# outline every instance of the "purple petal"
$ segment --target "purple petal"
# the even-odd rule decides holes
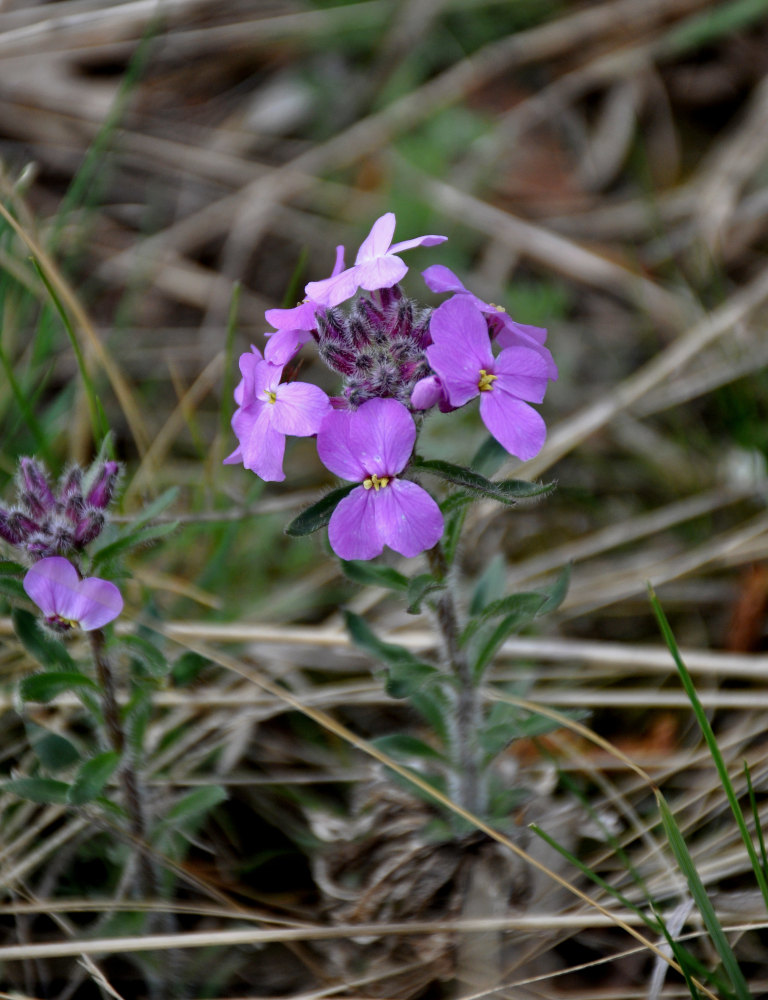
[[[96,577],[88,577],[80,582],[79,592],[75,596],[69,613],[61,616],[78,622],[81,628],[86,631],[100,628],[117,617],[123,609],[123,600],[119,590],[113,583]]]
[[[270,309],[265,312],[266,321],[279,330],[299,330],[310,331],[316,328],[315,307],[312,302],[306,301],[294,307],[285,309],[281,308]]]
[[[515,347],[524,347],[534,351],[542,357],[546,365],[547,377],[555,382],[558,377],[558,370],[550,351],[541,343],[525,335],[514,332],[507,328],[501,331],[495,339],[497,344],[504,349]],[[526,329],[541,329],[530,327]]]
[[[422,276],[428,288],[435,293],[453,292],[462,293],[466,293],[467,289],[457,276],[446,266],[437,264],[429,267],[422,272]]]
[[[61,596],[79,585],[79,577],[76,569],[68,559],[57,556],[42,559],[33,565],[24,577],[23,586],[26,593],[47,617],[61,613],[60,608]]]
[[[278,433],[298,436],[308,436],[317,433],[324,418],[331,408],[327,395],[318,387],[310,383],[295,382],[279,384],[276,391],[277,397],[274,404],[265,404],[273,410],[272,425]]]
[[[64,557],[50,557],[41,560],[30,568],[23,581],[24,590],[48,618],[56,617],[79,624],[86,631],[101,627],[118,616],[123,609],[123,600],[117,587],[110,582],[93,576],[80,581],[76,568]]]
[[[357,279],[357,267],[353,266],[335,276],[315,282],[309,282],[305,287],[305,293],[316,305],[328,308],[332,308],[351,298],[356,292],[359,286]]]
[[[351,423],[355,414],[348,410],[332,410],[324,419],[317,436],[317,450],[321,461],[333,473],[343,479],[354,482],[362,482],[367,472],[362,465],[356,451],[356,447],[350,437]]]
[[[416,429],[412,416],[403,404],[391,398],[375,398],[364,403],[352,415],[349,436],[350,443],[366,475],[391,476],[397,475],[408,462],[416,436]]]
[[[412,391],[410,403],[412,407],[417,410],[426,410],[437,404],[446,397],[440,378],[434,375],[423,378],[417,382]]]
[[[423,488],[408,480],[394,479],[385,487],[379,490],[372,500],[380,539],[392,549],[406,557],[412,557],[434,546],[442,535],[444,523],[442,514],[436,502]]]
[[[239,448],[226,460],[227,464],[232,464],[236,459],[238,451],[244,467],[266,481],[282,481],[286,478],[282,467],[285,445],[285,435],[273,428],[271,415],[275,407],[266,404],[262,406],[242,408],[232,418],[233,430],[239,442]]]
[[[281,329],[273,333],[266,333],[265,336],[269,338],[265,348],[265,359],[272,364],[282,367],[293,358],[303,344],[312,339],[311,333],[301,329]]]
[[[373,490],[367,491],[360,485],[339,502],[330,519],[328,533],[330,545],[339,557],[346,560],[374,558],[382,552],[384,544],[379,538],[374,510],[374,505],[378,497],[373,495]]]
[[[331,277],[335,277],[344,270],[345,266],[344,261],[345,253],[345,249],[343,245],[338,245],[336,248],[336,256],[333,271],[332,269]]]
[[[396,256],[385,255],[357,266],[357,274],[356,279],[358,286],[370,291],[391,287],[402,279],[408,270],[407,265]]]
[[[546,394],[548,367],[544,358],[534,350],[524,347],[510,347],[502,351],[496,359],[494,370],[498,380],[492,385],[491,393],[499,388],[505,392],[529,402],[541,402]]]
[[[540,414],[527,404],[501,391],[481,392],[480,407],[480,415],[488,430],[509,453],[524,461],[534,457],[542,449],[546,436],[546,426]]]
[[[431,316],[430,331],[434,343],[426,349],[427,357],[432,368],[440,378],[452,406],[461,406],[477,394],[480,370],[493,371],[494,361],[486,323],[484,317],[465,295],[456,295],[441,305]]]
[[[399,242],[392,245],[389,249],[389,254],[398,254],[404,250],[419,246],[434,246],[446,241],[448,237],[437,235],[427,235]]]
[[[365,263],[387,253],[390,247],[395,228],[396,221],[394,213],[390,212],[385,214],[375,221],[368,235],[360,246],[356,257],[355,264]]]

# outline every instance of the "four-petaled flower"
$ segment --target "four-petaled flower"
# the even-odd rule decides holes
[[[336,554],[344,559],[370,559],[380,554],[386,545],[402,555],[412,557],[435,545],[443,533],[443,517],[435,501],[419,484],[397,477],[409,460],[417,434],[412,416],[403,404],[394,399],[379,398],[366,401],[355,411],[334,411],[325,418],[318,434],[317,442],[318,454],[329,470],[346,480],[359,483],[336,507],[329,522],[329,541]]]
[[[29,569],[23,580],[24,589],[33,602],[40,608],[49,624],[59,631],[67,631],[76,626],[87,632],[100,628],[116,618],[122,612],[123,600],[119,590],[115,584],[97,577],[88,577],[81,579],[76,568],[68,559],[58,556],[42,558]]]
[[[429,267],[421,274],[430,290],[437,293],[449,292],[466,297],[486,318],[491,333],[499,347],[527,347],[539,353],[546,360],[548,379],[557,380],[558,370],[550,351],[544,346],[547,335],[547,329],[515,322],[502,307],[485,302],[468,290],[456,275],[446,266],[438,264]]]
[[[338,274],[327,279],[307,284],[305,290],[309,299],[328,308],[335,307],[353,296],[359,288],[372,291],[391,287],[401,280],[407,272],[408,266],[396,255],[404,250],[419,246],[432,246],[446,241],[446,236],[428,235],[392,244],[391,240],[395,230],[395,215],[390,212],[377,219],[370,232],[359,248],[354,265]]]
[[[507,347],[494,357],[485,317],[466,295],[457,295],[437,308],[431,317],[430,332],[433,343],[426,350],[427,357],[451,406],[460,407],[476,396],[480,395],[480,415],[487,428],[506,450],[523,460],[531,459],[540,451],[546,436],[546,426],[541,416],[529,406],[527,402],[542,402],[545,393],[548,375],[548,366],[545,357],[529,347]]]
[[[252,352],[240,356],[241,381],[235,391],[235,400],[239,404],[231,422],[239,443],[235,451],[224,460],[225,464],[241,463],[265,481],[282,481],[285,477],[282,467],[286,435],[307,436],[316,434],[324,417],[331,407],[327,396],[319,387],[303,382],[280,383],[283,368],[264,360],[256,348],[252,346]]]

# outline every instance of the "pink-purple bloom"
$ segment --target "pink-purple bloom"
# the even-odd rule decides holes
[[[457,295],[465,296],[486,318],[491,335],[500,348],[515,347],[526,347],[539,353],[546,360],[548,379],[557,380],[558,370],[550,352],[544,345],[548,330],[534,326],[516,323],[503,308],[492,303],[486,303],[467,289],[457,276],[446,266],[438,264],[429,267],[421,274],[430,290],[437,293],[451,292]]]
[[[265,360],[277,365],[285,365],[297,352],[302,345],[312,339],[312,333],[317,327],[316,312],[326,307],[308,296],[295,307],[286,309],[278,308],[267,310],[264,317],[277,330],[266,332],[267,342],[264,353]],[[336,259],[330,279],[336,277],[344,268],[344,245],[339,245],[336,249]]]
[[[456,295],[438,307],[432,315],[430,329],[433,343],[426,350],[428,360],[451,407],[461,406],[480,395],[480,415],[490,433],[512,454],[523,460],[532,459],[540,450],[547,435],[543,419],[527,402],[542,402],[550,369],[543,355],[527,346],[513,346],[503,349],[496,358],[493,354],[487,324],[484,316],[468,295]]]
[[[308,298],[328,308],[334,307],[349,299],[361,288],[370,291],[391,287],[401,280],[407,272],[408,266],[396,255],[405,250],[418,246],[432,246],[447,240],[444,236],[428,235],[392,244],[395,226],[395,214],[390,212],[378,218],[360,247],[353,266],[325,280],[308,283],[305,290]]]
[[[119,590],[113,583],[97,577],[88,577],[81,579],[75,566],[68,559],[58,556],[42,558],[32,566],[24,577],[23,586],[27,594],[43,613],[48,623],[58,630],[65,631],[75,627],[88,631],[100,628],[115,619],[123,610],[123,600]]]
[[[412,557],[435,545],[443,533],[443,518],[437,503],[420,485],[397,476],[408,463],[416,437],[416,429],[412,416],[403,404],[393,399],[376,398],[367,401],[354,411],[333,410],[324,420],[317,437],[318,454],[328,469],[343,479],[359,483],[336,507],[329,522],[329,541],[336,554],[343,559],[371,559],[380,554],[386,545],[402,555]]]
[[[309,436],[317,433],[324,417],[330,410],[330,403],[325,393],[318,387],[308,383],[298,382],[281,383],[283,368],[264,360],[257,348],[252,347],[251,352],[240,356],[241,381],[235,391],[235,400],[239,405],[231,421],[233,430],[239,442],[235,451],[224,460],[224,464],[241,463],[265,481],[283,481],[285,476],[282,468],[286,435]]]

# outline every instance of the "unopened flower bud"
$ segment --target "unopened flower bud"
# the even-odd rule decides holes
[[[120,467],[116,461],[105,461],[99,471],[98,475],[94,484],[89,491],[85,499],[88,506],[104,509],[109,505],[113,498]]]
[[[19,465],[19,499],[33,517],[41,517],[55,508],[55,499],[48,483],[47,475],[42,466],[33,459],[28,457],[21,457]]]
[[[105,517],[101,510],[91,509],[86,511],[75,526],[74,535],[74,543],[76,547],[82,547],[88,544],[96,538],[104,527]]]

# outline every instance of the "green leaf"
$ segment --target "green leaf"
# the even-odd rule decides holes
[[[21,798],[41,804],[62,804],[66,802],[69,784],[49,778],[33,777],[6,780],[0,786],[5,791],[11,792]]]
[[[9,575],[0,576],[0,595],[9,599],[13,605],[20,601],[28,601],[29,599],[23,587],[22,581]]]
[[[372,741],[374,746],[383,752],[396,758],[403,758],[408,759],[419,758],[427,760],[444,762],[445,758],[438,750],[419,738],[403,733],[396,733],[380,737]]]
[[[553,612],[559,608],[565,598],[569,587],[572,567],[572,563],[568,562],[564,567],[560,574],[552,584],[547,588],[543,588],[541,592],[547,596],[547,600],[538,613],[539,616]]]
[[[296,537],[310,534],[326,526],[339,502],[351,492],[358,484],[352,483],[333,490],[324,496],[321,500],[307,508],[292,521],[288,525],[285,530],[286,534]]]
[[[202,817],[217,805],[227,799],[227,792],[223,787],[216,785],[199,787],[188,793],[172,806],[163,818],[161,825],[176,827],[182,826],[190,821],[194,821]]]
[[[356,560],[352,561],[340,560],[341,569],[347,577],[358,584],[379,586],[398,591],[408,590],[409,582],[407,577],[392,567],[381,565],[368,561]]]
[[[407,609],[407,613],[412,614],[419,614],[421,610],[421,604],[426,597],[433,593],[441,591],[445,589],[445,585],[436,580],[430,573],[416,575],[416,577],[409,581],[407,596],[408,605]]]
[[[545,484],[533,483],[517,480],[492,481],[469,469],[439,460],[425,460],[416,458],[411,461],[414,468],[459,486],[480,498],[493,499],[506,505],[515,505],[517,500],[545,495],[555,489],[554,484]]]
[[[30,722],[26,722],[27,737],[34,752],[40,762],[47,771],[63,770],[81,761],[81,754],[75,745],[68,739]]]
[[[509,459],[510,455],[506,450],[493,436],[489,435],[473,457],[470,464],[472,469],[484,476],[490,477]]]
[[[429,681],[440,675],[437,668],[418,659],[408,650],[398,645],[385,642],[377,637],[361,617],[349,611],[344,612],[347,627],[353,641],[356,645],[365,650],[388,667],[388,674],[385,686],[386,691],[391,697],[400,698],[408,697]]]
[[[23,679],[19,686],[19,693],[21,698],[26,701],[45,702],[51,701],[60,694],[67,691],[99,691],[99,687],[90,677],[75,670],[37,673]]]
[[[26,568],[20,564],[10,560],[0,560],[0,576],[18,577],[20,580],[26,573]]]
[[[11,614],[13,625],[17,636],[28,653],[43,666],[48,667],[57,666],[66,670],[75,670],[76,666],[62,642],[44,631],[36,617],[26,610],[19,608],[13,608]]]
[[[158,649],[152,641],[142,636],[134,635],[127,635],[120,638],[119,645],[123,647],[133,659],[139,663],[146,673],[155,678],[164,678],[170,669],[170,665],[163,652]]]
[[[498,554],[490,560],[475,587],[469,609],[470,615],[475,615],[481,612],[499,592],[503,592],[506,575],[506,562],[503,554]]]
[[[175,686],[184,686],[194,682],[205,668],[210,662],[207,658],[193,651],[186,651],[179,656],[174,663],[171,672],[171,677]]]
[[[93,553],[92,565],[94,569],[107,563],[125,552],[138,547],[144,546],[175,531],[179,522],[174,520],[155,524],[146,525],[128,530],[113,541],[106,544],[100,549]]]
[[[448,745],[450,741],[451,729],[454,711],[454,705],[445,688],[436,684],[432,684],[428,687],[412,692],[409,699],[412,706],[426,721],[444,745]]]
[[[67,794],[67,801],[73,805],[82,805],[96,798],[102,791],[120,763],[120,754],[115,751],[106,751],[97,755],[83,764],[79,770]]]
[[[480,627],[492,619],[505,614],[506,639],[508,635],[533,621],[541,612],[548,599],[546,595],[538,592],[523,592],[505,597],[488,604],[483,611],[468,622],[463,631],[460,642],[464,644],[477,632]]]

